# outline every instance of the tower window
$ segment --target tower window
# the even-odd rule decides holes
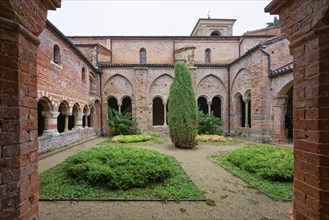
[[[140,51],[140,63],[142,64],[146,64],[146,50],[143,48],[141,48]]]
[[[221,33],[218,31],[213,31],[211,34],[212,37],[217,37],[221,36]]]
[[[211,51],[209,48],[205,50],[205,63],[210,63],[211,61],[210,57],[211,55]]]

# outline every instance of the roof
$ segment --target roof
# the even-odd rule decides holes
[[[144,64],[139,64],[141,63],[135,64],[118,64],[108,63],[100,62],[99,65],[99,67],[103,68],[106,67],[174,67],[174,64]]]
[[[46,25],[60,37],[64,42],[68,44],[75,53],[85,62],[86,62],[89,67],[95,72],[99,72],[99,70],[94,67],[94,66],[83,54],[66,36],[58,29],[57,29],[55,25],[54,25],[48,20],[47,19]]]
[[[273,70],[269,73],[269,77],[271,78],[276,76],[281,75],[285,73],[288,73],[293,71],[293,62],[291,62],[278,68],[274,70]]]
[[[246,57],[252,53],[254,51],[259,49],[260,47],[270,45],[272,44],[280,41],[286,39],[286,37],[282,35],[278,36],[277,36],[270,39],[264,42],[262,42],[258,44],[251,48],[238,58],[231,62],[230,65],[231,65]]]

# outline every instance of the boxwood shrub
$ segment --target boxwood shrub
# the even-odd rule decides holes
[[[134,187],[144,187],[151,183],[161,182],[168,178],[172,172],[174,166],[171,158],[154,151],[150,150],[135,148],[122,145],[115,145],[117,146],[94,148],[80,152],[73,156],[69,157],[66,161],[64,169],[65,169],[67,173],[78,181],[82,180],[94,185],[104,185],[112,189],[126,189]]]
[[[115,136],[112,138],[112,142],[125,143],[143,142],[147,141],[151,139],[151,135],[141,134],[143,135],[121,135]]]
[[[227,160],[236,166],[242,169],[255,174],[260,177],[272,181],[292,181],[293,177],[293,154],[291,149],[286,149],[284,148],[265,145],[256,145],[252,146],[249,146],[238,149],[232,152],[227,155]]]

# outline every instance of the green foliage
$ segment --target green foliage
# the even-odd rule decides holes
[[[72,175],[67,172],[67,167],[70,166],[66,161],[39,175],[40,190],[39,191],[41,199],[69,199],[73,198],[94,199],[112,199],[116,198],[125,199],[203,199],[204,197],[182,169],[176,160],[171,157],[167,157],[170,161],[170,175],[161,182],[157,183],[149,184],[144,188],[131,188],[123,190],[108,189],[111,188],[106,184],[99,184],[94,181],[90,182],[78,177],[72,177]],[[126,166],[126,170],[133,169],[134,166],[138,166],[138,170],[143,163],[148,166],[148,160],[139,158],[134,165],[131,159],[128,166]],[[117,168],[118,170],[124,167],[123,164],[127,159],[120,156],[116,159],[114,159],[116,164],[120,163]],[[127,175],[124,170],[120,173],[116,171],[112,172],[120,175]],[[117,155],[112,155],[108,160],[113,160],[113,157],[117,157]],[[99,154],[102,154],[103,148],[99,148]],[[128,150],[129,155],[136,153]],[[149,151],[141,151],[148,155]],[[108,145],[104,148],[110,148]],[[97,151],[96,147],[93,151]],[[141,170],[145,170],[144,166]],[[117,147],[122,148],[122,146],[118,146]]]
[[[276,28],[280,27],[280,23],[279,19],[275,16],[273,22],[269,22],[265,24],[267,24],[267,27],[276,27]]]
[[[92,184],[103,184],[113,189],[127,189],[133,187],[144,187],[150,183],[161,182],[168,178],[173,169],[172,162],[169,157],[154,151],[143,149],[134,148],[122,145],[118,145],[118,146],[95,148],[85,151],[80,152],[66,160],[66,164],[65,169],[69,175],[79,180],[84,180]]]
[[[293,177],[293,157],[292,150],[283,148],[264,145],[256,145],[252,146],[248,146],[243,148],[238,149],[227,155],[228,161],[242,169],[252,173],[262,178],[272,181],[292,181]]]
[[[168,119],[169,131],[171,139],[175,147],[180,148],[192,148],[198,143],[194,140],[197,134],[197,107],[196,100],[194,92],[192,85],[192,81],[191,74],[188,68],[184,62],[178,61],[175,66],[175,74],[173,82],[170,88],[169,94],[168,113]]]
[[[215,116],[212,111],[210,114],[205,114],[201,111],[198,111],[198,133],[199,135],[203,134],[210,135],[221,135],[223,132],[224,131],[220,129],[219,126],[223,125],[223,120]]]
[[[127,143],[142,142],[149,141],[151,139],[151,135],[142,134],[140,135],[119,135],[112,138],[112,142]]]
[[[127,135],[138,134],[139,132],[138,128],[137,127],[137,122],[136,122],[132,120],[132,116],[129,112],[123,115],[119,112],[114,109],[111,109],[109,106],[108,111],[108,123],[111,128],[112,135]]]
[[[211,156],[211,159],[222,166],[227,169],[234,174],[238,176],[249,183],[245,187],[251,188],[250,184],[253,185],[266,194],[272,198],[276,199],[285,200],[292,200],[292,181],[275,181],[269,180],[259,176],[254,173],[241,168],[232,163],[227,157],[233,152],[224,152],[226,153],[221,153]],[[292,154],[292,149],[291,151],[287,154]],[[263,146],[265,145],[260,145]],[[276,147],[271,147],[274,148]]]

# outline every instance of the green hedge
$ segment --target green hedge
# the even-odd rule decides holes
[[[75,155],[70,157],[66,160],[64,169],[65,169],[67,173],[78,181],[83,180],[95,185],[106,185],[110,188],[115,189],[126,189],[134,187],[144,187],[151,183],[161,182],[170,176],[173,168],[173,163],[170,157],[166,156],[154,151],[144,149],[134,148],[122,145],[117,145],[117,146],[94,148],[80,152]]]
[[[149,141],[151,139],[151,135],[141,134],[143,135],[119,135],[112,138],[112,142],[125,143],[129,143],[142,142]]]
[[[286,149],[278,147],[263,145],[256,145],[252,146],[249,146],[238,149],[232,152],[227,155],[227,160],[240,168],[249,172],[253,173],[262,178],[273,181],[292,181],[293,177],[293,154],[291,149]]]

